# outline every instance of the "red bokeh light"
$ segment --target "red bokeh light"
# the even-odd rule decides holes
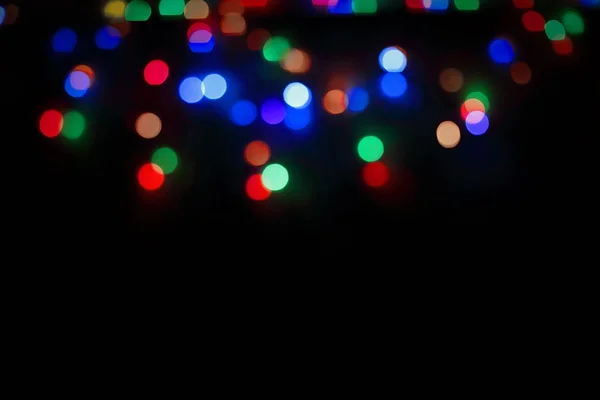
[[[164,182],[164,174],[162,170],[158,165],[151,163],[147,163],[142,166],[139,170],[137,176],[139,184],[145,189],[149,191],[157,190],[161,187]]]
[[[364,166],[363,171],[363,178],[365,182],[368,186],[375,187],[381,187],[388,183],[390,178],[390,173],[388,168],[383,163],[378,161],[379,162],[374,162],[368,163]]]
[[[39,124],[39,128],[41,133],[46,137],[53,138],[59,135],[63,127],[64,120],[62,115],[59,111],[55,110],[48,110],[43,113],[40,119]]]
[[[267,1],[269,0],[241,0],[241,5],[244,7],[250,8],[251,7],[264,7],[267,5]]]
[[[164,83],[167,79],[169,75],[169,67],[164,61],[160,60],[154,60],[147,64],[144,70],[144,78],[147,83],[154,86],[160,85]]]
[[[556,54],[561,55],[569,55],[572,53],[573,49],[573,45],[571,40],[568,36],[566,38],[562,40],[552,41],[552,45],[554,50]]]
[[[530,9],[534,7],[534,0],[513,0],[513,3],[515,8],[524,9]]]
[[[528,11],[523,14],[522,19],[523,24],[526,29],[532,32],[540,32],[544,31],[545,27],[545,18],[539,13],[535,11]]]
[[[271,191],[263,185],[262,181],[261,174],[253,174],[248,180],[246,184],[246,192],[249,197],[254,200],[259,201],[265,200],[271,195]]]

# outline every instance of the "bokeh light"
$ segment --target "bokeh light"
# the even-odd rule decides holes
[[[491,58],[495,63],[500,64],[506,64],[510,63],[514,60],[515,56],[514,50],[512,45],[507,39],[499,38],[492,41],[489,46],[488,50]]]
[[[453,68],[446,68],[440,73],[439,82],[440,85],[443,90],[449,93],[454,93],[459,91],[462,89],[464,82],[464,77],[461,71],[457,69]]]
[[[163,84],[167,79],[169,75],[169,67],[164,61],[160,60],[153,60],[147,64],[144,70],[144,78],[146,82],[150,85],[157,86]]]
[[[267,199],[271,196],[271,192],[263,183],[263,179],[261,174],[254,174],[248,179],[245,186],[246,192],[249,198],[256,201],[262,201]]]
[[[230,113],[230,117],[233,123],[239,126],[247,126],[253,123],[257,116],[257,107],[251,101],[247,100],[238,100],[232,107]]]
[[[148,191],[154,191],[158,189],[163,185],[164,181],[164,174],[160,166],[153,163],[145,163],[139,170],[137,176],[138,182],[142,188]]]
[[[64,120],[62,129],[61,134],[66,138],[71,140],[75,140],[80,138],[83,134],[86,128],[86,119],[80,112],[73,110],[64,113]]]
[[[271,154],[270,148],[267,143],[257,140],[249,143],[246,147],[244,151],[244,157],[247,163],[251,165],[256,167],[261,166],[265,164],[269,161]]]
[[[162,129],[162,122],[158,116],[152,113],[142,113],[138,118],[135,125],[138,135],[146,139],[150,139],[154,138],[159,135]]]
[[[176,169],[178,165],[179,161],[178,157],[176,153],[172,148],[166,147],[161,147],[156,150],[152,155],[151,160],[152,163],[159,166],[162,170],[165,175],[173,173]]]
[[[438,127],[436,131],[436,136],[439,144],[443,147],[449,149],[456,147],[460,141],[461,137],[460,129],[457,124],[451,121],[443,121]]]
[[[107,26],[98,30],[95,37],[95,41],[96,45],[99,49],[108,50],[112,50],[118,47],[120,43],[121,39],[121,34],[119,30],[112,26]]]
[[[284,120],[286,112],[285,104],[281,101],[277,99],[273,98],[274,99],[269,99],[264,102],[261,108],[261,117],[267,124],[272,125],[276,125],[280,123]]]
[[[382,92],[386,97],[393,98],[398,98],[404,95],[407,89],[407,82],[405,77],[400,73],[392,73],[388,72],[383,75],[380,80],[380,88]]]
[[[390,174],[389,170],[387,166],[381,162],[370,162],[364,165],[362,173],[363,179],[366,184],[371,187],[378,188],[385,186],[389,182],[390,178]]]
[[[77,43],[77,37],[76,33],[72,29],[64,27],[60,29],[53,35],[52,40],[52,45],[54,52],[61,53],[69,53],[73,51]]]
[[[193,104],[199,102],[204,96],[202,86],[202,82],[199,78],[195,77],[187,77],[180,83],[179,90],[179,95],[181,99],[185,102],[189,104]]]
[[[62,113],[56,110],[46,110],[42,115],[39,122],[39,129],[41,133],[45,136],[49,138],[53,138],[59,135],[63,127],[64,119]]]
[[[215,100],[219,99],[224,96],[227,90],[227,83],[224,77],[218,74],[208,74],[202,81],[201,85],[202,93],[207,99],[211,100]]]
[[[365,110],[369,104],[370,100],[369,94],[367,90],[361,87],[352,87],[347,93],[348,105],[348,109],[353,112],[361,112]]]
[[[510,73],[512,78],[514,82],[520,85],[524,85],[530,82],[532,77],[532,72],[528,64],[524,62],[515,62],[511,67]]]
[[[400,72],[404,71],[407,65],[407,59],[405,53],[399,48],[394,46],[386,48],[380,53],[379,58],[379,63],[382,69],[387,72]]]
[[[301,83],[297,82],[293,82],[288,85],[284,90],[283,95],[284,100],[288,106],[298,109],[301,109],[306,107],[310,104],[312,97],[311,91],[307,87]]]
[[[384,150],[384,144],[379,138],[375,136],[370,135],[364,137],[359,141],[357,149],[360,158],[367,162],[372,162],[377,161],[383,156]]]
[[[285,188],[289,181],[289,176],[288,172],[286,168],[280,164],[270,164],[265,167],[261,175],[262,182],[265,187],[271,191],[279,191]]]
[[[477,136],[486,133],[489,127],[489,120],[487,116],[484,112],[480,111],[471,111],[465,120],[467,129],[470,133]]]
[[[343,113],[348,107],[349,102],[348,97],[344,91],[338,89],[334,89],[327,92],[324,97],[323,102],[323,106],[326,111],[331,114],[337,115]]]

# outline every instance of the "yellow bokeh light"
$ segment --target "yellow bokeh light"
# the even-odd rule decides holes
[[[189,20],[200,19],[206,19],[209,15],[210,11],[209,6],[204,0],[190,0],[186,5],[184,11],[184,17]]]
[[[159,117],[152,113],[144,113],[137,118],[136,125],[136,130],[138,134],[142,137],[146,139],[151,139],[156,137],[161,131],[162,127],[162,123]]]
[[[456,147],[460,141],[461,136],[460,129],[457,124],[451,121],[443,121],[438,127],[436,132],[437,140],[441,146],[448,149]]]
[[[124,18],[125,11],[126,5],[125,1],[121,0],[110,0],[105,6],[103,12],[105,17],[111,19],[120,19]]]

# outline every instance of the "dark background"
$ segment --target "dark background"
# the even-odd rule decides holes
[[[575,38],[573,56],[556,56],[544,34],[526,32],[520,23],[521,14],[507,0],[475,13],[448,12],[442,15],[415,15],[398,8],[373,17],[313,16],[308,7],[293,7],[292,2],[271,15],[246,15],[249,30],[260,27],[288,38],[293,46],[307,50],[315,60],[310,74],[299,79],[311,87],[316,104],[322,98],[329,77],[342,75],[367,84],[372,102],[365,112],[353,117],[329,115],[318,109],[312,130],[304,136],[257,122],[248,128],[237,128],[212,105],[188,106],[177,97],[177,85],[184,76],[198,70],[224,70],[237,80],[242,96],[257,102],[279,93],[292,80],[276,65],[267,65],[259,52],[248,52],[244,38],[219,38],[213,55],[191,54],[184,39],[188,21],[162,21],[156,12],[148,23],[137,23],[115,51],[96,50],[93,36],[105,21],[93,1],[20,2],[21,12],[16,25],[0,27],[4,110],[13,110],[14,133],[27,140],[19,155],[20,194],[14,195],[23,208],[22,219],[39,237],[68,242],[97,235],[108,240],[122,234],[133,237],[186,235],[203,243],[208,238],[234,242],[270,243],[281,239],[303,243],[351,243],[352,239],[385,237],[393,241],[419,230],[436,237],[432,226],[486,224],[508,238],[511,232],[545,231],[565,235],[564,224],[572,223],[571,233],[594,228],[597,217],[597,137],[600,132],[599,123],[598,11],[582,11],[587,22],[585,35]],[[489,86],[491,130],[477,138],[462,129],[462,142],[453,150],[443,149],[434,138],[437,125],[448,118],[460,124],[461,94],[445,94],[438,85],[438,75],[444,67],[458,67],[470,81]],[[257,171],[244,163],[243,150],[248,141],[265,139],[272,147],[272,160],[286,165],[291,175],[288,187],[261,204],[247,198],[243,187],[247,178]],[[375,81],[381,73],[377,61],[380,50],[389,45],[400,45],[408,51],[409,67],[405,74],[415,88],[412,103],[392,104],[379,97]],[[366,188],[361,177],[362,162],[356,155],[356,143],[369,127],[376,127],[387,148],[383,160],[392,169],[392,180],[386,189]],[[41,112],[52,107],[79,109],[88,119],[87,137],[76,143],[42,137],[36,126]],[[136,182],[136,171],[159,145],[171,146],[180,154],[180,168],[157,193],[144,192]],[[507,68],[494,65],[487,54],[487,44],[499,34],[512,38],[519,59],[528,62],[533,72],[533,81],[524,87],[513,84]],[[82,62],[94,66],[97,79],[93,90],[83,99],[69,99],[62,86],[69,69]],[[132,127],[137,114],[153,109],[163,120],[163,133],[150,142],[139,138]],[[64,24],[78,31],[79,43],[73,55],[53,55],[50,45],[51,35]],[[169,81],[159,88],[148,88],[141,77],[144,65],[153,58],[163,58],[171,67]],[[554,2],[542,10],[547,17],[560,12],[568,2]],[[482,234],[478,229],[452,232],[467,241]]]

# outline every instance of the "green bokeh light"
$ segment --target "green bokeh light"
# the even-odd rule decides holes
[[[377,12],[377,0],[352,0],[352,9],[354,13],[365,14],[371,14]]]
[[[279,164],[269,164],[263,171],[261,176],[263,184],[266,188],[272,191],[277,191],[281,190],[287,186],[289,180],[289,176],[288,172],[285,167]]]
[[[184,14],[185,4],[185,0],[161,0],[159,4],[159,11],[160,15],[165,16],[178,16]]]
[[[140,0],[134,0],[126,6],[125,13],[125,19],[128,21],[146,21],[150,18],[152,11],[151,7],[146,1]]]
[[[456,8],[457,9],[461,11],[474,11],[479,9],[480,4],[479,0],[454,0],[454,4]]]
[[[579,35],[584,33],[585,28],[585,24],[583,19],[579,13],[573,10],[568,10],[563,16],[562,21],[565,28],[568,33],[574,35]]]
[[[479,91],[474,91],[472,92],[471,92],[467,95],[466,100],[473,99],[479,100],[484,106],[486,114],[489,110],[490,106],[490,102],[488,97],[483,93]]]
[[[553,41],[557,41],[565,39],[566,33],[564,26],[560,22],[556,20],[549,20],[545,25],[545,32],[548,38]]]
[[[272,37],[264,44],[263,51],[263,55],[266,60],[272,62],[277,62],[284,58],[287,53],[290,49],[290,45],[288,41],[284,38],[280,37]]]
[[[361,159],[367,162],[374,162],[379,160],[383,156],[384,150],[384,146],[382,141],[378,138],[374,136],[366,136],[359,141],[358,146],[358,153]]]
[[[63,127],[61,133],[64,137],[71,140],[75,140],[81,137],[85,130],[86,126],[86,122],[85,118],[82,114],[77,111],[70,111],[65,113],[63,117]]]
[[[175,151],[168,147],[163,147],[156,150],[152,155],[151,162],[161,167],[164,173],[165,174],[169,174],[175,171],[178,165],[178,157]]]

